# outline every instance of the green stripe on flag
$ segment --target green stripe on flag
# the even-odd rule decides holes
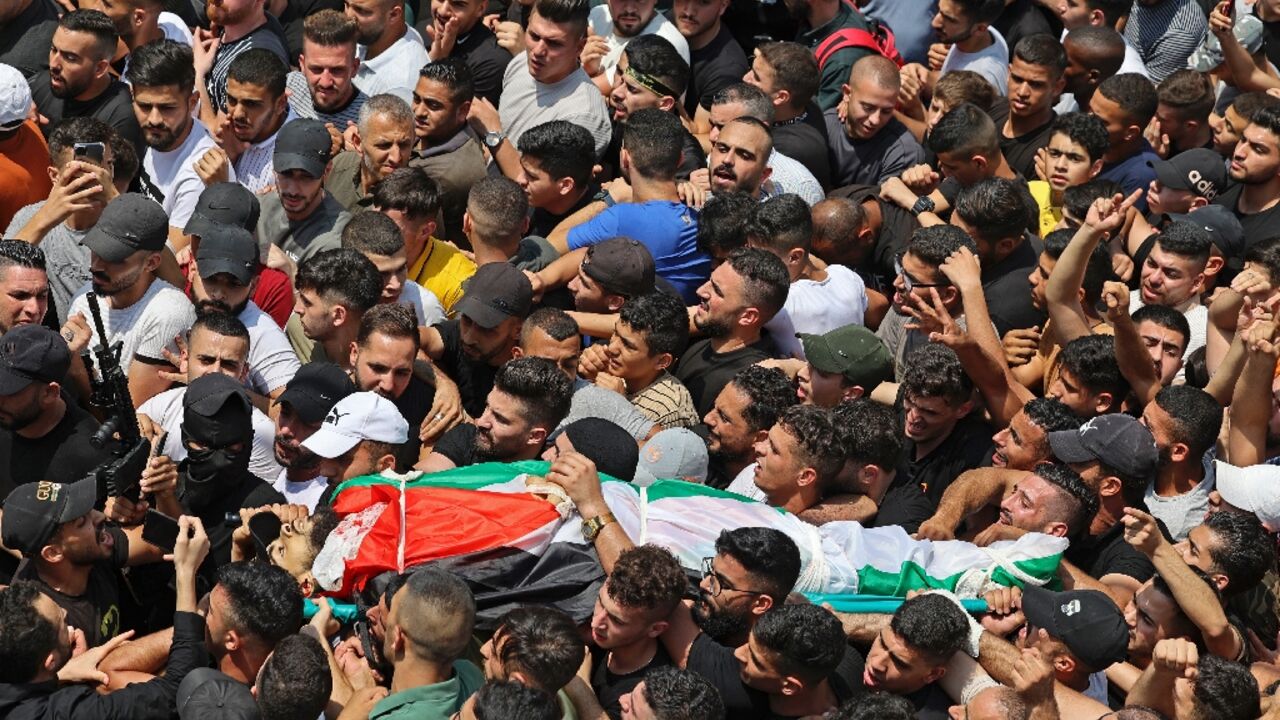
[[[681,480],[660,480],[647,487],[647,498],[649,502],[696,497],[714,498],[737,501],[744,504],[768,506],[735,493]],[[786,511],[780,508],[771,508],[785,515]]]
[[[960,579],[969,569],[940,578],[930,576],[925,567],[915,562],[909,561],[904,563],[895,571],[881,570],[869,565],[858,570],[858,594],[867,595],[904,597],[910,590],[939,589],[953,590]],[[1013,563],[1020,571],[1032,577],[1048,577],[1047,589],[1060,589],[1061,583],[1056,571],[1061,561],[1061,554],[1018,560]],[[998,584],[1013,587],[1022,587],[1024,583],[997,565],[990,580]]]
[[[487,486],[507,483],[517,476],[525,473],[541,477],[547,474],[551,463],[539,460],[530,460],[505,463],[483,463],[422,475],[406,483],[406,488],[435,487],[474,490],[482,490]],[[399,480],[375,474],[354,478],[339,485],[334,494],[336,496],[349,487],[365,487],[377,485],[399,486]],[[601,480],[608,482],[622,482],[616,478],[600,473]]]

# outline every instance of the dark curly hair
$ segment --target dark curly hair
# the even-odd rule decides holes
[[[922,594],[905,601],[893,615],[890,625],[893,632],[912,648],[922,653],[932,662],[938,664],[944,663],[968,640],[969,624],[964,612],[950,600],[938,594]]]
[[[495,633],[493,645],[506,673],[519,672],[537,688],[552,691],[561,688],[571,680],[584,657],[584,648],[575,621],[562,611],[548,607],[527,606],[511,610],[500,619],[498,629]]]
[[[0,665],[0,683],[11,684],[29,683],[38,673],[45,659],[58,645],[58,629],[40,614],[34,605],[42,591],[33,582],[17,581],[0,592],[0,656],[6,659]]]
[[[302,597],[297,582],[287,571],[274,565],[248,562],[236,562],[219,567],[217,575],[217,585],[225,590],[229,603],[225,615],[229,625],[240,632],[258,638],[266,648],[273,648],[284,638],[297,632],[302,623]]]
[[[687,310],[680,298],[664,292],[654,292],[628,299],[620,311],[620,320],[626,323],[633,331],[644,334],[650,358],[667,352],[677,359],[684,351],[688,343],[689,327]]]
[[[647,611],[650,616],[657,618],[665,617],[675,609],[689,588],[689,579],[682,567],[670,551],[657,545],[640,545],[623,552],[618,558],[607,582],[608,593],[611,598],[623,606]]]
[[[495,376],[494,387],[502,392],[517,398],[521,403],[528,421],[533,425],[545,426],[548,430],[555,428],[569,412],[573,390],[571,381],[553,362],[544,358],[527,356],[510,360],[499,369]]]
[[[942,345],[928,344],[920,347],[907,356],[901,383],[903,397],[941,397],[953,408],[971,399],[974,383],[965,372],[960,360],[953,350]]]
[[[778,420],[778,424],[797,441],[797,454],[804,466],[815,468],[820,489],[824,487],[839,471],[844,462],[845,454],[841,435],[837,430],[829,410],[810,405],[798,405],[787,409]]]
[[[831,418],[841,439],[841,444],[845,458],[856,463],[872,464],[887,471],[894,469],[901,457],[904,443],[903,426],[893,408],[864,397],[844,400],[831,410]]]
[[[657,720],[723,720],[725,713],[724,703],[717,688],[699,674],[669,666],[664,666],[651,671],[645,675],[643,694]]]
[[[750,365],[738,372],[731,381],[732,385],[747,396],[750,401],[742,413],[751,433],[766,430],[777,422],[778,417],[788,408],[800,404],[794,387],[783,371],[776,368],[768,368],[758,365]]]
[[[818,606],[806,603],[779,606],[771,609],[763,614],[752,629],[752,636],[764,647],[776,654],[780,673],[799,677],[811,683],[820,681],[832,673],[842,660],[847,642],[841,622],[829,611]]]

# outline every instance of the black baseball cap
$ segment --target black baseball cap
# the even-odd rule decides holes
[[[229,273],[242,284],[247,285],[255,275],[258,268],[259,252],[257,243],[249,232],[242,227],[217,223],[210,223],[205,226],[196,255],[196,259],[200,277],[205,280],[219,273]]]
[[[203,444],[213,447],[225,447],[244,439],[246,433],[252,435],[252,407],[246,390],[240,382],[220,373],[208,373],[191,382],[183,396],[183,429]]]
[[[70,366],[70,353],[66,341],[54,331],[41,325],[21,325],[0,336],[0,396],[14,395],[34,383],[63,382]]]
[[[202,667],[190,671],[178,686],[176,696],[176,711],[180,720],[260,720],[262,715],[249,687],[225,674],[212,668]]]
[[[3,515],[0,519],[0,538],[5,546],[30,557],[38,554],[53,536],[60,525],[82,517],[93,510],[97,497],[97,484],[95,478],[89,477],[73,483],[58,483],[42,481],[20,485],[9,494],[4,503]]]
[[[1224,257],[1230,259],[1242,259],[1246,248],[1246,241],[1243,227],[1233,211],[1226,206],[1211,204],[1194,210],[1185,214],[1171,214],[1167,216],[1173,221],[1189,223],[1204,230],[1209,236],[1213,244]]]
[[[224,182],[210,185],[204,189],[199,197],[195,208],[184,230],[184,234],[204,237],[210,225],[217,224],[238,226],[252,232],[256,229],[260,213],[260,204],[255,195],[238,182]]]
[[[1116,413],[1097,416],[1087,421],[1077,430],[1067,430],[1051,432],[1048,437],[1053,455],[1059,460],[1066,463],[1090,462],[1096,460],[1126,475],[1137,478],[1149,478],[1155,473],[1159,457],[1154,438],[1150,430],[1134,418],[1123,414]]]
[[[1127,656],[1129,628],[1121,611],[1105,593],[1090,589],[1055,592],[1028,584],[1024,587],[1021,606],[1029,624],[1046,630],[1050,636],[1064,643],[1073,655],[1094,672],[1103,670]]]
[[[1227,182],[1227,171],[1221,155],[1207,148],[1196,148],[1181,153],[1168,160],[1147,161],[1147,165],[1153,169],[1161,184],[1172,189],[1189,191],[1211,201],[1224,190]]]
[[[484,328],[491,329],[509,318],[527,318],[532,306],[532,287],[527,275],[508,262],[500,261],[485,264],[479,267],[474,275],[464,283],[464,295],[456,304],[454,310]]]
[[[159,252],[164,248],[168,236],[169,220],[163,208],[156,202],[140,194],[127,192],[108,203],[98,221],[86,234],[82,242],[91,252],[107,262],[121,262],[137,251]]]
[[[615,237],[589,247],[581,265],[582,272],[609,291],[629,298],[654,291],[656,268],[654,258],[646,246],[636,240],[624,237]]]
[[[275,402],[280,403],[288,402],[300,418],[308,424],[321,423],[336,403],[356,391],[354,384],[345,371],[335,364],[316,361],[302,366],[287,384],[285,389]]]
[[[276,172],[282,172],[290,170],[303,170],[315,178],[322,177],[331,158],[332,138],[324,123],[316,119],[298,118],[284,124],[277,135],[273,153],[273,165]]]

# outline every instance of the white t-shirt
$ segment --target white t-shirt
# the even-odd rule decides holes
[[[256,195],[275,185],[275,176],[273,162],[274,146],[280,130],[261,142],[249,146],[235,161],[236,180],[247,189]],[[295,119],[292,109],[288,109],[285,121],[287,123]]]
[[[182,442],[181,429],[183,418],[183,400],[187,388],[181,387],[162,392],[142,404],[138,409],[138,414],[147,416],[154,423],[169,433],[162,453],[178,463],[187,457],[187,451]],[[282,471],[274,456],[274,424],[270,418],[256,408],[252,408],[253,444],[249,468],[250,473],[261,479],[274,478]]]
[[[285,334],[269,315],[264,312],[250,300],[239,317],[249,331],[250,345],[247,363],[249,367],[247,386],[257,393],[265,395],[285,386],[293,377],[301,366]]]
[[[956,44],[951,47],[941,67],[940,76],[955,70],[968,70],[978,73],[988,80],[1000,95],[1007,95],[1009,50],[1005,40],[995,28],[991,26],[988,30],[993,41],[989,46],[975,53],[962,52]]]
[[[118,309],[110,307],[104,298],[99,299],[108,347],[119,341],[123,342],[120,357],[121,368],[127,374],[136,355],[151,360],[164,361],[163,349],[167,347],[176,354],[175,338],[188,330],[195,321],[195,312],[191,303],[181,291],[157,277],[137,302],[125,308]],[[91,347],[98,347],[99,340],[85,296],[92,288],[92,283],[86,283],[76,294],[72,301],[68,316],[80,313],[89,321],[91,336]]]
[[[631,39],[644,35],[656,34],[669,41],[687,64],[691,61],[687,41],[674,24],[660,12],[655,12],[649,23],[636,35],[629,37],[618,36],[614,31],[614,25],[610,9],[606,2],[592,8],[589,18],[589,24],[592,31],[606,40],[609,50],[602,60],[601,65],[611,84],[614,79],[615,70],[624,48]]]
[[[822,334],[847,325],[863,323],[867,300],[864,282],[857,274],[842,265],[828,265],[826,279],[821,282],[805,279],[791,283],[785,305],[765,326],[783,356],[804,359],[803,347],[795,333]]]
[[[750,499],[767,503],[767,498],[755,483],[755,475],[758,463],[753,462],[737,474],[731,483],[727,486],[726,490]]]
[[[273,488],[280,492],[286,499],[286,503],[304,505],[313,513],[328,484],[328,479],[322,476],[317,477],[301,482],[292,482],[287,479],[287,470],[282,469],[271,484]]]
[[[407,280],[401,291],[399,303],[411,305],[414,309],[418,325],[422,327],[429,327],[446,320],[447,316],[440,301],[434,293],[412,280]]]
[[[429,57],[420,37],[412,29],[375,58],[366,60],[367,46],[357,46],[357,55],[361,61],[354,80],[357,87],[371,97],[376,94],[387,93],[396,95],[412,105],[412,92],[416,86],[421,68],[429,62]]]
[[[143,160],[139,179],[143,193],[162,205],[172,227],[184,228],[188,221],[205,186],[204,182],[195,171],[195,165],[209,149],[216,147],[216,142],[202,123],[198,120],[193,120],[192,127],[183,143],[173,150],[162,152],[148,147]],[[228,168],[230,181],[236,181],[234,168]]]

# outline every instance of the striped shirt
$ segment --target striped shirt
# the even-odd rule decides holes
[[[665,429],[694,426],[700,421],[690,393],[682,383],[668,372],[664,371],[654,382],[637,393],[628,395],[627,399],[644,415]]]
[[[287,87],[290,92],[289,103],[294,115],[301,118],[317,119],[325,123],[330,123],[341,132],[347,128],[348,122],[357,123],[359,112],[369,97],[357,87],[355,93],[345,106],[332,113],[321,112],[314,107],[312,95],[304,75],[297,71],[291,71],[286,78]]]
[[[226,87],[228,70],[235,58],[245,51],[256,48],[266,48],[276,53],[287,64],[289,59],[281,37],[271,24],[273,20],[268,21],[240,39],[220,44],[215,54],[213,67],[205,79],[206,90],[215,111],[226,111]]]
[[[235,161],[235,180],[256,195],[274,186],[275,178],[273,162],[274,146],[279,133],[277,128],[277,132],[261,142],[249,146]],[[290,109],[282,127],[296,118]]]
[[[1176,71],[1187,67],[1188,56],[1202,43],[1207,31],[1207,19],[1199,4],[1193,0],[1163,0],[1157,4],[1151,5],[1135,2],[1124,31],[1124,38],[1138,49],[1152,81],[1157,84]]]

